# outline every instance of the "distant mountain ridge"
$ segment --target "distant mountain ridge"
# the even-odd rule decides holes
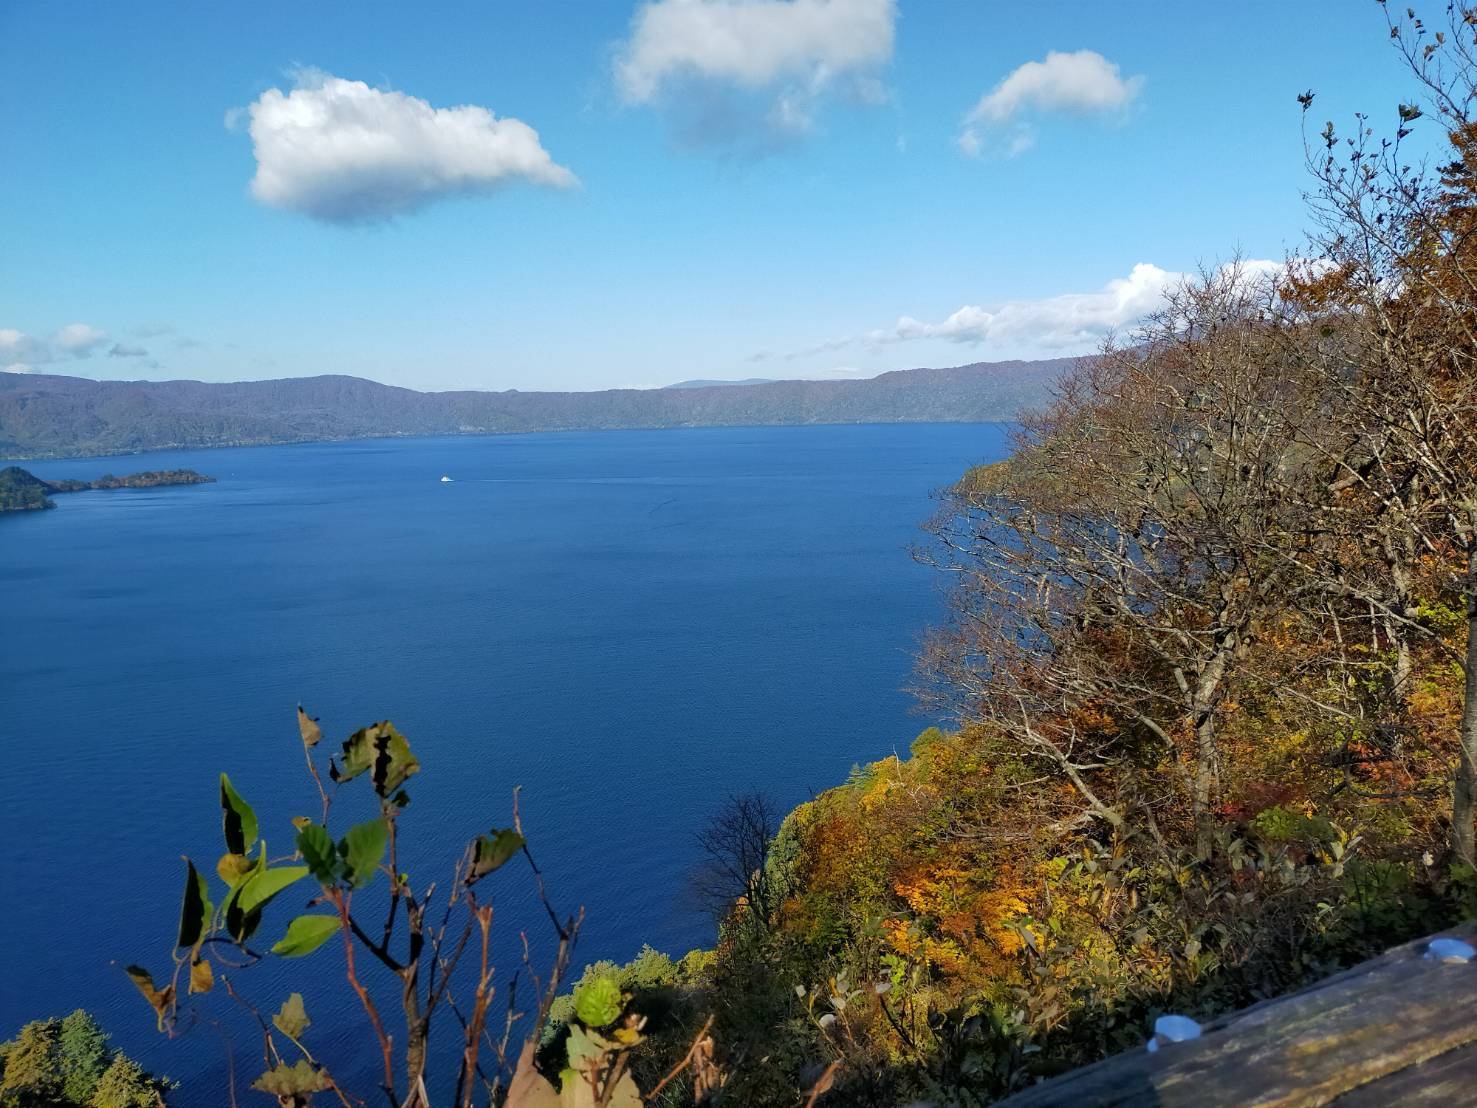
[[[0,374],[0,457],[12,459],[91,456],[168,449],[340,440],[371,437],[514,433],[577,430],[891,422],[984,422],[1008,420],[1046,400],[1051,385],[1076,359],[985,363],[895,371],[860,380],[785,380],[754,384],[591,392],[422,392],[341,375],[237,383],[110,381],[36,374]]]

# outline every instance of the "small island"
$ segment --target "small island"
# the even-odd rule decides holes
[[[212,483],[215,479],[188,469],[149,471],[123,476],[106,475],[94,481],[67,479],[48,482],[19,467],[11,466],[0,470],[0,512],[50,509],[56,506],[50,497],[56,494],[95,489],[146,488],[161,486]]]

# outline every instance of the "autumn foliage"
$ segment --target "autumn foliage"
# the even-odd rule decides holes
[[[1139,1042],[1157,1012],[1217,1013],[1277,994],[1477,910],[1472,814],[1477,806],[1477,242],[1477,13],[1456,5],[1440,30],[1392,14],[1391,35],[1421,94],[1396,110],[1387,139],[1361,116],[1347,138],[1332,125],[1307,132],[1312,227],[1306,249],[1277,268],[1234,261],[1186,283],[1134,334],[1112,342],[1062,382],[1053,404],[1022,422],[1009,461],[973,471],[943,495],[924,556],[949,572],[952,611],[920,658],[921,693],[954,726],[921,734],[909,757],[876,761],[787,817],[763,868],[772,919],[730,915],[713,960],[671,982],[715,1020],[717,1055],[733,1103],[796,1104],[809,1076],[826,1071],[838,1103],[984,1103],[1033,1080]],[[1430,169],[1410,148],[1419,140],[1438,147]]]
[[[318,942],[335,939],[378,1036],[389,1102],[425,1106],[430,1011],[447,995],[419,977],[447,953],[480,947],[456,1103],[734,1105],[986,1103],[1037,1079],[1139,1043],[1156,1013],[1216,1014],[1284,991],[1477,911],[1477,126],[1477,10],[1454,4],[1440,30],[1394,14],[1390,33],[1419,90],[1381,137],[1363,116],[1346,138],[1332,125],[1307,131],[1311,229],[1306,249],[1280,267],[1227,263],[1183,284],[1135,334],[1111,342],[1062,381],[1052,405],[1021,422],[1009,461],[972,471],[942,495],[923,556],[948,571],[951,607],[919,658],[919,692],[950,729],[927,729],[908,752],[864,766],[775,825],[762,796],[735,797],[704,838],[700,892],[721,919],[716,947],[675,961],[649,950],[629,966],[591,966],[570,996],[553,997],[578,921],[553,919],[562,945],[528,1040],[511,1039],[512,1003],[496,1048],[498,1079],[484,1079],[477,1057],[491,1001],[487,908],[471,885],[525,846],[516,826],[468,846],[438,931],[394,862],[398,783],[376,782],[380,815],[336,841],[327,832],[330,796],[312,766],[324,817],[300,828],[291,867],[249,858],[257,821],[223,779],[228,900],[185,912],[170,986],[134,978],[168,1028],[184,991],[209,991],[216,946],[242,948],[255,928],[249,909],[299,879],[316,881]],[[397,1064],[372,1000],[354,978],[354,951],[377,958],[404,983],[405,1059]],[[273,1073],[316,1082],[278,1095],[289,1104],[338,1087],[306,1057],[287,1066],[263,1021]],[[379,874],[391,904],[383,940],[366,933],[349,902]],[[359,744],[399,735],[381,724],[345,742],[345,770]],[[409,954],[390,951],[391,925],[402,916]],[[1433,166],[1409,150],[1419,140],[1439,149]],[[274,951],[305,954],[290,928]]]

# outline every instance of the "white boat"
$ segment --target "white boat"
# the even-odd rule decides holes
[[[443,475],[440,479],[440,483],[452,483],[452,479],[448,476]]]

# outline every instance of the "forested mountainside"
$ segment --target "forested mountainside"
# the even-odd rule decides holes
[[[297,442],[398,435],[492,434],[564,430],[882,422],[968,422],[1008,420],[1045,399],[1051,383],[1072,365],[1072,358],[895,371],[865,380],[791,381],[647,390],[624,389],[595,392],[421,392],[342,375],[241,383],[106,381],[47,375],[0,375],[0,457],[27,458],[80,456],[176,448]]]

